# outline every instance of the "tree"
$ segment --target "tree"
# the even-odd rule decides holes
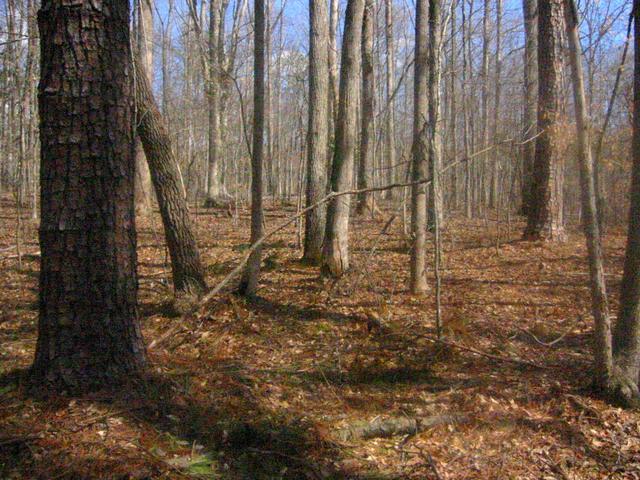
[[[631,181],[629,219],[624,267],[621,289],[618,319],[614,332],[614,341],[615,381],[614,386],[618,398],[626,403],[638,403],[638,384],[640,373],[640,0],[634,0],[633,4],[635,57],[634,64],[633,91],[632,157],[632,176]]]
[[[385,174],[383,176],[387,184],[393,181],[393,174],[395,167],[396,160],[395,125],[395,112],[393,95],[394,89],[395,62],[394,41],[393,14],[393,5],[392,0],[385,0],[385,52],[386,56],[385,69],[386,96],[385,133],[386,137],[385,148]],[[392,194],[390,190],[382,193],[385,198],[389,198]]]
[[[171,260],[174,287],[177,292],[199,295],[206,289],[204,272],[192,227],[187,204],[183,194],[177,162],[171,147],[171,141],[167,127],[154,99],[145,69],[140,65],[140,74],[136,76],[136,115],[137,133],[142,143],[154,186],[164,227],[166,241]]]
[[[373,36],[375,13],[373,0],[365,0],[365,5],[363,17],[361,52],[362,64],[361,111],[361,124],[360,147],[358,162],[358,189],[365,189],[370,186],[369,173],[372,166],[375,147],[374,104],[375,87],[374,78],[373,51]],[[366,192],[358,195],[356,213],[360,215],[364,214],[367,209],[373,210],[373,196],[371,192]]]
[[[523,61],[524,65],[524,88],[523,139],[525,141],[535,136],[536,132],[536,94],[537,82],[536,78],[537,70],[537,41],[536,34],[537,0],[522,0],[525,32],[525,44]],[[521,195],[522,199],[521,213],[528,216],[531,202],[531,187],[535,154],[536,141],[527,141],[522,147],[522,169],[523,173],[521,185],[522,191]]]
[[[85,1],[71,4],[63,0],[44,0],[39,15],[42,72],[38,93],[40,120],[42,185],[40,304],[36,352],[32,372],[36,382],[69,391],[83,391],[116,382],[141,370],[146,361],[136,310],[137,293],[134,182],[133,94],[129,24],[130,6],[127,0]]]
[[[340,75],[338,110],[335,133],[335,148],[331,173],[331,189],[336,192],[346,190],[351,187],[354,166],[357,122],[356,121],[356,103],[358,99],[358,71],[360,67],[360,49],[364,0],[348,0],[345,18]],[[337,277],[341,276],[349,269],[349,251],[348,244],[350,196],[330,200],[328,207],[325,240],[323,248],[322,271],[323,275]]]
[[[265,5],[264,0],[255,0],[254,7],[254,94],[253,133],[251,167],[252,176],[251,181],[251,231],[250,240],[252,244],[258,241],[263,236],[263,211],[262,202],[263,180],[262,176],[263,166],[265,96]],[[244,295],[251,296],[255,294],[258,285],[261,260],[261,250],[260,246],[251,254],[244,271],[239,287],[239,292]]]
[[[609,388],[613,368],[612,361],[612,351],[611,328],[605,280],[602,249],[598,218],[598,210],[594,166],[589,135],[590,128],[584,88],[584,77],[582,65],[582,51],[579,34],[579,25],[577,9],[573,0],[565,0],[564,6],[572,76],[578,147],[578,154],[581,170],[581,181],[583,224],[587,244],[590,275],[590,283],[592,302],[592,311],[595,321],[594,356],[595,360],[595,384],[602,390]]]
[[[563,13],[562,0],[539,0],[538,45],[538,128],[539,136],[537,137],[531,191],[531,203],[524,235],[525,239],[534,240],[538,239],[564,241],[566,237],[564,228],[563,211],[563,195],[564,161],[561,148],[562,92],[562,45]]]
[[[427,154],[428,150],[429,136],[427,119],[428,111],[427,81],[428,41],[428,0],[417,0],[416,6],[415,41],[414,85],[413,139],[412,148],[412,180],[416,182],[427,178],[428,174]],[[412,228],[413,242],[410,263],[411,270],[410,289],[413,293],[420,293],[427,290],[426,265],[427,217],[427,188],[425,184],[417,184],[412,187]]]
[[[220,119],[220,102],[221,80],[219,47],[221,19],[221,9],[220,0],[211,0],[209,7],[209,30],[208,61],[206,67],[209,71],[208,75],[209,81],[207,87],[208,117],[209,126],[208,137],[207,180],[205,207],[212,207],[219,206],[224,193],[221,180],[220,169],[221,132]]]
[[[136,29],[137,51],[140,58],[140,63],[144,68],[145,74],[149,76],[148,81],[152,84],[153,60],[153,18],[154,0],[137,0],[137,20]],[[138,140],[136,140],[136,162],[135,193],[136,213],[144,215],[150,213],[152,197],[152,184],[150,170],[143,149]]]
[[[329,52],[326,40],[329,34],[327,6],[325,0],[310,0],[310,41],[309,64],[309,105],[308,112],[306,202],[307,207],[316,203],[326,194],[327,186],[327,169],[329,138],[329,67],[328,58]],[[307,212],[305,217],[304,260],[312,264],[319,264],[321,257],[326,220],[326,205]]]

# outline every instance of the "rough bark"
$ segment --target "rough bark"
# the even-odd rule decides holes
[[[582,50],[579,37],[577,9],[573,0],[564,0],[565,18],[571,66],[578,145],[578,155],[580,164],[583,224],[588,250],[592,304],[592,312],[595,322],[594,348],[595,370],[595,384],[602,389],[608,388],[612,373],[612,352],[611,329],[603,263],[603,255],[599,227],[594,167],[589,136],[589,122],[585,98],[582,62]]]
[[[329,64],[330,84],[330,96],[331,108],[330,122],[333,127],[337,119],[338,111],[339,84],[338,77],[338,33],[339,9],[339,0],[330,0],[329,35],[329,56],[328,60]]]
[[[366,0],[363,18],[361,51],[362,59],[361,117],[360,152],[359,150],[357,185],[358,189],[366,189],[370,184],[369,174],[372,167],[375,147],[374,104],[375,87],[373,57],[373,35],[375,15],[373,0]],[[361,216],[368,210],[373,211],[373,195],[370,191],[358,195],[357,200],[356,213]]]
[[[564,161],[561,149],[562,127],[562,31],[564,22],[562,0],[539,0],[538,45],[538,130],[540,134],[537,138],[533,174],[531,205],[523,238],[530,240],[543,240],[562,241],[566,240],[563,215],[563,193]]]
[[[141,370],[146,362],[136,311],[137,288],[134,195],[134,176],[135,172],[132,75],[129,30],[129,2],[125,0],[109,0],[99,3],[87,1],[71,3],[61,0],[44,0],[38,16],[41,44],[41,77],[38,93],[40,117],[42,219],[40,229],[41,258],[38,339],[32,373],[36,382],[71,392],[84,391],[117,382]]]
[[[640,0],[633,1],[634,28],[634,51],[633,111],[632,148],[632,172],[628,232],[623,277],[621,287],[619,316],[614,333],[614,350],[615,372],[619,399],[626,403],[638,403],[638,385],[640,370]]]
[[[329,31],[327,6],[325,0],[310,0],[310,42],[309,65],[309,91],[307,168],[306,191],[306,207],[313,205],[325,195],[327,190],[327,170],[329,138],[329,71],[328,56],[329,52],[326,40]],[[316,209],[310,210],[305,217],[304,260],[315,265],[320,264],[326,221],[326,205]]]
[[[413,129],[412,158],[412,178],[414,182],[428,177],[428,122],[427,72],[428,50],[428,0],[417,0],[416,7],[414,82],[414,106]],[[410,290],[414,293],[424,292],[428,288],[426,275],[427,211],[427,186],[423,184],[413,185],[412,192],[412,228],[413,242],[410,261],[411,276],[410,281]]]
[[[429,210],[431,218],[429,220],[430,225],[435,227],[435,224],[443,225],[443,202],[440,177],[439,173],[442,169],[442,160],[441,155],[442,149],[441,120],[441,92],[440,88],[441,78],[441,41],[442,35],[441,4],[440,0],[429,0],[429,32],[428,55],[428,84],[427,88],[429,120],[429,140],[428,147],[429,169],[433,180],[429,186]]]
[[[177,160],[173,155],[170,136],[164,120],[156,104],[144,70],[141,65],[136,80],[136,113],[137,133],[142,143],[151,174],[163,222],[166,241],[171,260],[174,287],[175,291],[199,295],[206,289],[204,273],[191,222],[186,201],[184,197],[177,165]]]
[[[364,0],[349,0],[347,6],[342,47],[338,112],[336,124],[336,133],[335,149],[331,173],[331,190],[337,192],[351,189],[356,148],[357,128],[356,103],[358,99],[358,72],[360,65],[360,49]],[[346,196],[342,198],[336,198],[329,203],[327,211],[327,220],[322,262],[322,274],[326,276],[340,277],[349,269],[349,250],[348,246],[350,197]]]
[[[537,0],[522,0],[525,31],[524,66],[524,101],[523,124],[523,141],[535,136],[537,129],[536,117],[538,112],[536,104],[537,98]],[[524,216],[529,214],[531,202],[531,193],[536,141],[529,141],[522,146],[522,168],[521,195],[522,199],[521,212]]]
[[[137,0],[138,12],[136,35],[137,51],[140,59],[140,63],[144,66],[144,70],[149,77],[147,81],[152,82],[151,76],[153,71],[153,16],[154,0]],[[136,212],[140,215],[145,215],[151,212],[152,192],[152,182],[148,164],[142,146],[136,138],[136,161],[135,194]]]
[[[263,184],[264,130],[265,98],[265,0],[255,0],[254,7],[254,104],[252,149],[251,170],[252,174],[251,183],[251,229],[250,240],[253,245],[263,236]],[[239,293],[250,297],[256,293],[259,279],[262,247],[254,249],[248,260],[239,285]]]

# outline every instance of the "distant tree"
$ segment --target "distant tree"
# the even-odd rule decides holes
[[[338,111],[335,133],[335,146],[331,174],[331,190],[336,191],[348,190],[352,186],[357,134],[357,127],[358,73],[360,66],[360,54],[364,0],[348,0],[345,16],[340,76]],[[348,195],[331,200],[328,206],[325,240],[323,248],[322,273],[327,276],[340,277],[349,269],[349,247],[348,243],[350,199]]]
[[[375,13],[373,0],[365,0],[365,6],[363,16],[361,52],[362,61],[361,118],[360,146],[358,160],[358,173],[357,177],[359,189],[367,189],[370,185],[369,177],[373,161],[375,147],[374,102],[375,90],[373,45]],[[365,192],[358,195],[356,213],[362,215],[369,209],[373,210],[373,196],[371,192]]]
[[[538,0],[538,128],[539,136],[537,137],[531,189],[531,202],[524,237],[531,240],[540,239],[562,241],[566,238],[563,215],[564,160],[561,145],[561,124],[563,112],[562,93],[562,67],[563,61],[562,34],[564,22],[562,0]]]
[[[524,85],[523,142],[535,136],[537,126],[536,121],[537,108],[536,104],[537,72],[537,39],[536,35],[537,23],[537,0],[522,0],[525,32],[525,45],[523,57],[524,69]],[[521,201],[521,211],[525,216],[529,212],[531,201],[531,187],[536,145],[536,141],[527,141],[522,147],[522,163],[523,167]]]
[[[428,177],[428,146],[429,142],[428,119],[427,71],[428,57],[428,0],[417,0],[416,7],[415,36],[414,93],[413,133],[412,156],[412,181],[419,181]],[[410,289],[413,293],[425,292],[428,288],[426,275],[427,211],[427,186],[423,184],[417,184],[412,187],[412,230],[413,240],[410,263],[411,268]]]
[[[148,76],[148,81],[152,84],[153,60],[153,43],[154,23],[153,18],[154,0],[136,0],[135,4],[136,8],[135,40],[140,63]],[[143,215],[149,214],[151,210],[152,192],[152,184],[149,167],[143,149],[138,140],[136,140],[136,164],[135,193],[136,213]]]
[[[328,129],[330,124],[329,117],[329,53],[327,38],[329,34],[328,15],[326,1],[322,0],[309,0],[310,18],[309,86],[308,130],[307,139],[308,144],[307,153],[306,205],[309,206],[319,201],[327,193],[327,178],[329,135]],[[323,205],[308,212],[305,217],[304,251],[303,256],[305,261],[316,265],[320,263],[326,222],[326,206]]]
[[[136,310],[137,293],[134,182],[133,94],[129,24],[130,5],[128,0],[117,0],[70,2],[63,0],[44,0],[38,15],[41,51],[41,77],[38,93],[40,118],[42,219],[40,229],[41,260],[38,338],[32,372],[35,382],[68,391],[83,391],[119,381],[144,367],[145,356]]]
[[[251,170],[252,174],[251,183],[251,231],[250,240],[252,244],[263,236],[263,179],[264,135],[265,91],[265,5],[264,0],[255,0],[254,5],[255,10],[254,17],[254,102]],[[244,270],[239,287],[239,293],[250,297],[256,293],[259,279],[261,260],[261,246],[253,251]]]

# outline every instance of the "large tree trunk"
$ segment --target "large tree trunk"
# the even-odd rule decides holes
[[[326,40],[329,32],[327,6],[325,0],[310,0],[310,33],[309,78],[308,140],[307,159],[306,200],[307,207],[316,203],[326,194],[327,188],[328,137],[329,120],[329,79],[328,48]],[[308,263],[316,265],[320,263],[326,222],[326,205],[307,212],[305,219],[304,252],[303,257]]]
[[[145,154],[148,161],[164,227],[166,241],[171,260],[175,291],[200,295],[206,288],[204,273],[194,235],[186,201],[184,197],[176,160],[171,149],[171,140],[163,118],[159,111],[143,68],[141,74],[136,76],[136,112],[137,132],[142,142]]]
[[[427,156],[429,139],[428,124],[427,70],[428,50],[428,0],[417,0],[416,9],[414,80],[414,105],[413,128],[412,161],[412,181],[418,181],[428,178],[428,162]],[[424,183],[412,186],[412,226],[413,242],[410,263],[411,270],[410,289],[413,293],[425,292],[428,288],[426,275],[427,211],[427,187]]]
[[[580,165],[583,220],[583,224],[588,250],[592,304],[592,311],[595,321],[594,356],[595,360],[595,384],[601,389],[608,389],[612,371],[612,357],[611,328],[605,281],[601,240],[598,220],[594,168],[589,135],[589,122],[585,99],[582,60],[582,50],[579,37],[577,9],[573,0],[565,0],[565,16],[572,74],[578,145],[578,154]]]
[[[362,58],[361,118],[361,130],[357,180],[359,189],[367,189],[370,185],[369,176],[373,161],[375,145],[374,104],[375,85],[374,80],[373,49],[373,35],[375,15],[373,0],[365,0],[365,7],[363,17],[361,54]],[[366,192],[358,195],[356,213],[362,216],[369,208],[373,213],[373,196],[371,192]]]
[[[148,77],[148,82],[152,82],[151,76],[153,71],[153,0],[137,0],[138,12],[138,20],[136,32],[137,36],[137,50],[140,60]],[[142,146],[136,138],[136,162],[135,195],[136,212],[141,215],[145,215],[151,212],[152,191],[151,178],[148,164]]]
[[[537,99],[537,40],[536,36],[537,20],[537,0],[522,0],[525,31],[524,66],[524,101],[523,124],[523,141],[533,138],[537,131],[536,117],[537,109],[536,103]],[[532,182],[536,143],[535,141],[527,141],[522,147],[522,169],[521,194],[522,200],[521,213],[527,216],[530,210]]]
[[[265,93],[265,0],[255,0],[254,5],[255,11],[254,16],[254,98],[253,131],[251,169],[252,173],[251,184],[251,231],[250,240],[252,244],[258,241],[263,236],[263,181],[264,133]],[[247,262],[239,287],[239,293],[250,297],[256,293],[259,279],[262,247],[258,247],[253,252]]]
[[[329,64],[330,84],[330,94],[331,116],[330,120],[331,124],[334,128],[338,113],[338,97],[339,93],[338,76],[338,38],[339,4],[339,0],[330,0],[329,25],[329,56],[328,60]],[[335,136],[335,132],[332,134]]]
[[[349,189],[352,184],[357,134],[357,127],[358,75],[360,64],[360,49],[364,0],[348,0],[345,18],[340,77],[338,117],[335,132],[335,148],[331,176],[331,189],[337,192]],[[348,249],[350,196],[346,195],[332,200],[328,205],[325,241],[323,248],[322,274],[340,278],[349,268],[349,247]]]
[[[530,240],[549,240],[562,241],[566,240],[563,216],[563,194],[564,160],[561,149],[562,91],[562,31],[564,22],[562,0],[539,0],[538,48],[538,130],[541,134],[537,137],[534,163],[531,206],[524,237]]]
[[[619,383],[619,398],[627,403],[637,403],[638,395],[638,385],[640,370],[640,0],[633,0],[635,47],[633,108],[632,159],[633,157],[629,220],[624,270],[621,288],[619,315],[614,334],[614,353],[616,376]]]
[[[137,318],[136,241],[134,203],[134,176],[135,172],[131,54],[129,39],[129,2],[125,0],[85,1],[72,4],[63,0],[44,0],[39,15],[41,58],[41,79],[39,87],[42,219],[40,229],[41,252],[39,332],[33,371],[35,381],[71,392],[84,391],[120,381],[139,371],[145,365],[145,355]]]

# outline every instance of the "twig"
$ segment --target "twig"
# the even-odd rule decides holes
[[[517,329],[528,335],[536,342],[541,345],[546,347],[550,347],[558,343],[562,340],[573,330],[573,326],[572,326],[562,334],[554,340],[550,342],[545,342],[541,340],[535,335],[533,333],[521,328]]]

